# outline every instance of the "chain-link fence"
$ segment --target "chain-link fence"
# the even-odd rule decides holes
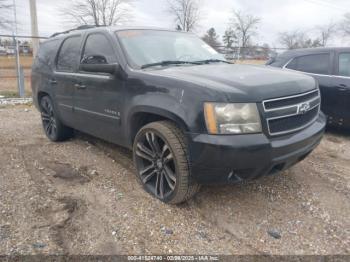
[[[19,57],[16,56],[17,48],[15,40],[7,35],[0,36],[0,96],[5,97],[31,97],[31,68],[33,60],[32,43],[31,38],[17,38],[18,44],[18,51]]]
[[[239,62],[249,63],[249,62],[253,63],[260,60],[262,63],[276,56],[280,53],[288,50],[287,48],[279,47],[278,48],[274,47],[272,48],[266,45],[260,46],[250,46],[246,47],[234,46],[230,47],[224,46],[215,46],[215,49],[219,52],[224,55],[226,59]]]

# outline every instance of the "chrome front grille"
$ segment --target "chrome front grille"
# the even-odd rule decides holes
[[[268,129],[269,135],[273,136],[291,133],[305,128],[315,122],[319,114],[320,109],[321,99],[320,94],[318,89],[305,93],[292,96],[285,97],[267,100],[263,101],[263,106]]]

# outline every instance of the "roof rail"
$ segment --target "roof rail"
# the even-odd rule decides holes
[[[62,34],[67,34],[73,31],[81,30],[85,30],[98,27],[103,27],[103,26],[87,25],[83,25],[81,26],[80,26],[76,28],[61,32],[57,32],[50,36],[50,38],[55,37]]]

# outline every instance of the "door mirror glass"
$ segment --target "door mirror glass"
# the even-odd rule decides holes
[[[81,62],[81,64],[108,64],[106,57],[105,57],[101,55],[90,55],[88,56],[83,58]]]

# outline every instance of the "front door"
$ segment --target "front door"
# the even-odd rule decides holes
[[[115,143],[120,143],[121,122],[120,120],[123,99],[124,82],[115,75],[100,73],[92,73],[79,71],[77,75],[77,81],[75,85],[75,98],[74,109],[77,116],[78,125],[82,131]],[[81,63],[90,64],[99,63],[114,64],[118,62],[116,56],[116,52],[112,44],[112,40],[108,36],[103,33],[91,33],[86,38],[83,49],[81,59]]]
[[[54,96],[55,105],[58,111],[61,121],[67,125],[74,128],[76,127],[76,123],[73,111],[75,90],[76,77],[75,74],[79,61],[80,52],[81,44],[81,39],[82,39],[80,35],[74,35],[64,40],[60,48],[58,53],[55,72],[53,77],[49,80]]]
[[[332,82],[332,86],[334,94],[337,98],[337,102],[333,105],[334,107],[333,115],[334,119],[334,122],[342,126],[343,125],[350,126],[350,52],[341,52],[337,54],[336,59],[335,73]]]
[[[300,56],[295,58],[291,61],[285,66],[286,68],[304,72],[313,77],[318,81],[319,86],[321,94],[322,102],[322,111],[327,115],[331,115],[334,109],[334,103],[336,103],[336,96],[334,96],[332,82],[332,63],[334,55],[333,52],[321,52],[319,53],[309,54]]]

